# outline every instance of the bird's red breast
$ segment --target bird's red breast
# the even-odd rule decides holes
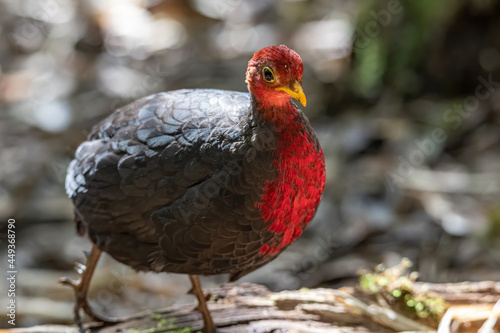
[[[317,141],[306,128],[309,124],[306,118],[301,117],[291,104],[288,112],[278,114],[275,119],[270,120],[281,125],[281,130],[277,131],[278,138],[273,165],[278,171],[277,179],[266,182],[260,203],[255,204],[260,210],[262,218],[269,223],[269,230],[273,231],[276,235],[271,242],[262,246],[259,252],[264,255],[275,255],[299,237],[314,215],[325,186],[325,164],[322,150]]]

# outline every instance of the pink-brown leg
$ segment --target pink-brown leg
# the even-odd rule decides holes
[[[81,274],[80,279],[76,281],[65,277],[59,279],[59,282],[65,285],[71,286],[75,291],[76,301],[74,311],[75,322],[78,326],[81,332],[85,331],[82,324],[79,311],[81,308],[90,317],[95,321],[104,323],[105,324],[110,324],[118,322],[116,318],[109,318],[96,314],[91,308],[88,302],[87,297],[91,279],[99,259],[102,251],[95,244],[87,258],[87,262]]]
[[[196,297],[198,301],[198,305],[197,309],[202,315],[204,321],[204,325],[203,332],[206,333],[216,333],[216,327],[212,319],[211,315],[209,311],[206,303],[206,299],[201,287],[200,281],[198,275],[189,275],[193,287],[192,291]]]

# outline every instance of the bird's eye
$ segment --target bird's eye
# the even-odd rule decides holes
[[[264,67],[262,72],[265,80],[266,81],[270,83],[273,83],[275,80],[274,72],[273,71],[270,67],[266,66],[267,67]]]

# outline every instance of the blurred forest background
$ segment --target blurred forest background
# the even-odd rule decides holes
[[[308,231],[275,261],[241,280],[262,283],[274,290],[321,286],[336,287],[358,283],[357,271],[382,263],[391,267],[407,256],[425,282],[500,280],[500,63],[500,1],[494,0],[277,0],[242,1],[238,0],[42,0],[0,0],[0,173],[1,267],[6,264],[6,219],[16,218],[18,282],[18,325],[71,322],[74,298],[71,289],[56,284],[57,277],[77,277],[72,264],[84,261],[83,250],[90,250],[90,242],[76,235],[71,202],[64,193],[65,168],[94,123],[125,103],[152,93],[182,88],[214,88],[246,91],[244,76],[248,60],[257,49],[274,44],[285,44],[300,53],[305,63],[304,88],[309,102],[305,110],[318,133],[327,160],[327,186],[320,208]],[[186,276],[171,274],[139,274],[105,256],[98,267],[90,296],[103,313],[120,315],[194,300],[185,294],[190,287]],[[222,276],[203,279],[205,288],[227,281]],[[7,304],[6,293],[0,293],[0,304]]]

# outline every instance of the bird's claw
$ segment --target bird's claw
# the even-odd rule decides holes
[[[76,262],[74,267],[75,271],[77,271],[80,275],[83,274],[84,271],[86,267],[87,266],[81,263]]]
[[[81,304],[82,300],[81,293],[80,294],[81,288],[81,280],[74,280],[66,277],[62,277],[58,279],[58,282],[62,284],[63,285],[69,286],[73,289],[76,296],[76,302],[74,308],[74,315],[75,323],[77,326],[80,333],[84,333],[87,331],[86,330],[83,326],[79,313],[80,308],[84,308]]]
[[[80,281],[81,280],[74,280],[66,277],[62,277],[58,279],[58,282],[62,284],[63,285],[71,286],[74,289],[76,289]]]

